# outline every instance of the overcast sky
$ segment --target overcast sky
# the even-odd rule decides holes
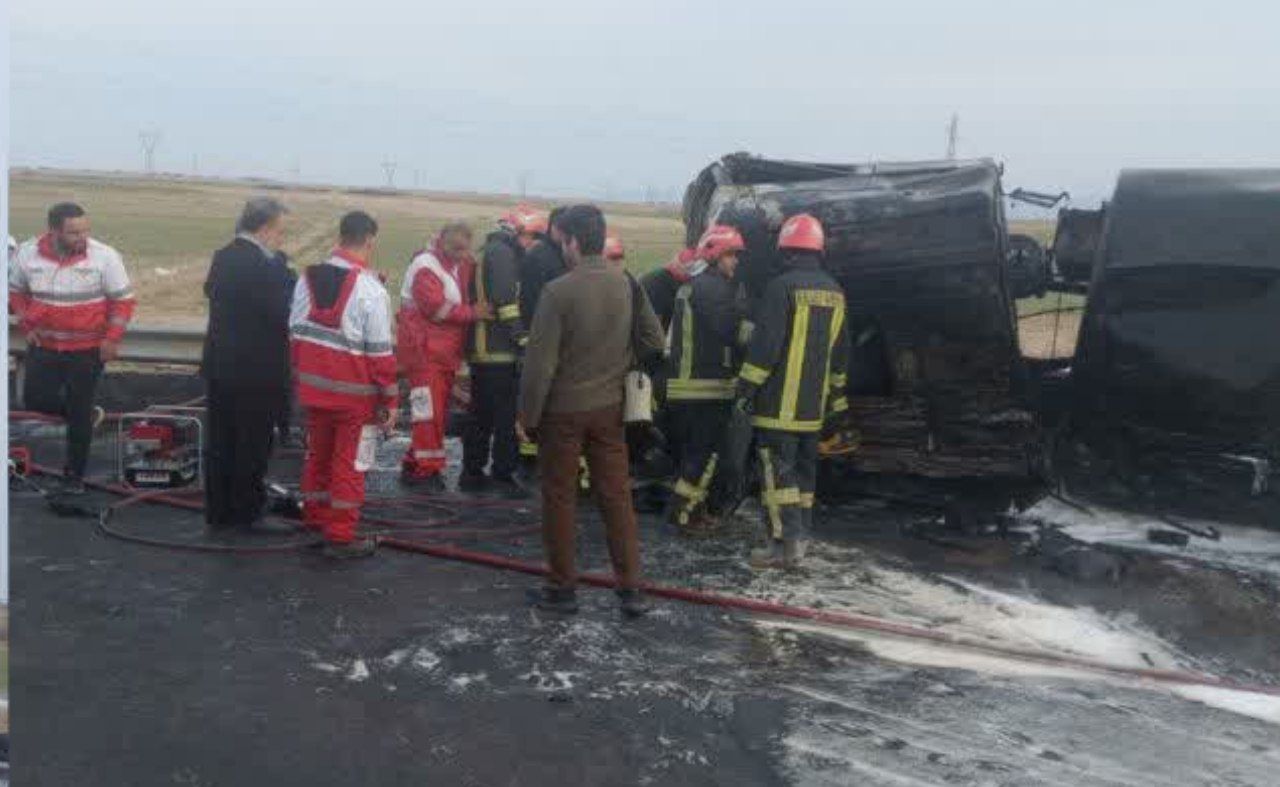
[[[1007,163],[1006,188],[1067,189],[1087,203],[1108,192],[1121,167],[1180,164],[1280,165],[1280,5],[1272,2],[901,0],[886,2],[599,0],[424,2],[304,0],[7,0],[12,9],[12,160],[17,165],[139,169],[139,130],[159,129],[158,167],[171,171],[260,176],[355,184],[382,183],[384,158],[398,162],[397,185],[514,192],[525,172],[530,192],[614,197],[670,196],[710,159],[737,149],[784,157],[853,161],[941,157],[949,116],[960,114],[960,156],[992,156]]]

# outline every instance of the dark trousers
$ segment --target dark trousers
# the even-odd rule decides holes
[[[633,590],[639,584],[640,564],[636,516],[632,505],[627,447],[621,409],[619,405],[600,410],[577,413],[551,413],[544,415],[538,430],[539,457],[543,503],[543,538],[549,569],[548,583],[554,587],[574,588],[577,581],[575,558],[577,533],[575,515],[578,496],[579,458],[585,454],[595,499],[605,522],[609,552],[619,587]]]
[[[816,482],[819,434],[792,432],[760,428],[757,432],[757,447],[761,468],[761,497],[773,539],[806,538],[810,532]]]
[[[92,418],[95,394],[103,366],[97,349],[74,351],[56,351],[32,346],[25,357],[25,382],[23,394],[26,405],[31,410],[65,418],[67,432],[65,473],[71,477],[84,478],[92,437]]]
[[[723,502],[724,494],[712,494],[720,490],[714,483],[726,426],[732,405],[730,401],[668,401],[670,423],[674,440],[679,444],[679,462],[675,490],[677,510],[682,522],[701,505],[711,514],[718,514]]]
[[[207,387],[208,429],[205,464],[206,522],[213,527],[247,526],[261,516],[266,500],[265,481],[275,430],[285,398],[284,392],[264,392],[227,387],[210,382]]]
[[[475,475],[483,472],[490,459],[490,446],[492,443],[492,459],[491,476],[495,478],[510,478],[517,468],[519,449],[515,428],[518,392],[518,374],[515,364],[472,364],[471,369],[471,417],[464,434],[463,445],[464,450],[463,467],[465,473]]]

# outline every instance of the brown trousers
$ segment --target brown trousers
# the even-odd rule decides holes
[[[621,405],[593,411],[545,414],[538,430],[539,457],[543,503],[543,539],[550,571],[548,581],[553,587],[575,588],[577,580],[575,561],[577,531],[575,518],[578,490],[579,458],[585,453],[594,495],[606,525],[609,552],[620,589],[635,589],[639,582],[639,550],[636,516],[632,505],[627,448]]]

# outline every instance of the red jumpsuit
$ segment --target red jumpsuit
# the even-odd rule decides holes
[[[445,441],[450,398],[456,374],[463,360],[467,338],[467,327],[475,321],[474,309],[464,301],[474,270],[474,261],[469,257],[451,258],[442,251],[438,241],[431,250],[417,253],[405,274],[397,323],[397,351],[400,365],[410,382],[412,438],[402,463],[405,475],[422,478],[440,474],[446,466]]]
[[[378,409],[395,410],[398,396],[395,359],[391,345],[390,302],[384,287],[359,258],[338,249],[328,261],[309,267],[296,288],[290,319],[291,345],[299,402],[306,410],[308,447],[301,484],[305,524],[333,543],[353,542],[364,495],[364,472],[371,466],[377,427],[372,424]]]

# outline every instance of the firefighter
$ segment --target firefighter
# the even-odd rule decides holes
[[[664,331],[669,330],[674,308],[676,291],[706,269],[706,262],[697,258],[696,249],[682,249],[667,265],[644,275],[639,281],[663,326]]]
[[[357,210],[341,218],[338,244],[328,260],[309,267],[297,286],[290,316],[291,346],[300,404],[305,408],[308,446],[301,485],[305,526],[324,535],[326,555],[337,559],[372,555],[376,544],[371,538],[356,538],[359,510],[364,498],[364,472],[372,466],[379,429],[388,431],[395,426],[398,393],[395,358],[391,346],[390,298],[370,265],[379,227],[370,215]]]
[[[527,497],[527,493],[514,476],[518,461],[518,445],[515,423],[518,382],[517,356],[527,339],[519,302],[519,281],[522,260],[526,251],[547,228],[547,217],[531,207],[520,205],[502,218],[496,231],[489,235],[472,283],[472,301],[492,303],[495,319],[474,322],[468,356],[471,372],[471,417],[464,436],[463,472],[458,486],[465,491],[481,491],[489,487],[511,498]],[[483,473],[492,458],[489,475]]]
[[[681,449],[670,519],[684,534],[704,534],[717,527],[717,501],[708,499],[718,460],[718,449],[733,401],[740,354],[737,339],[740,317],[735,279],[738,253],[746,247],[740,232],[729,225],[711,225],[696,245],[696,257],[707,264],[707,271],[678,288],[668,339],[667,361],[665,371],[666,399],[672,436]]]
[[[33,410],[65,417],[67,457],[60,491],[67,494],[82,494],[93,429],[105,415],[93,402],[104,363],[115,359],[135,305],[132,287],[119,252],[90,237],[90,221],[82,207],[73,203],[58,203],[48,211],[48,232],[16,249],[9,270],[9,305],[27,342],[24,402]]]
[[[412,432],[411,442],[402,461],[402,478],[409,483],[420,484],[433,492],[445,492],[442,472],[446,467],[445,441],[450,398],[456,374],[462,363],[469,328],[477,321],[493,317],[492,307],[486,302],[470,304],[467,299],[475,266],[471,253],[472,231],[465,222],[452,222],[443,227],[431,247],[416,254],[405,274],[401,295],[401,306],[397,316],[397,349],[400,367],[409,379]]]
[[[756,568],[796,567],[803,559],[812,520],[820,433],[831,423],[830,418],[847,410],[846,369],[849,347],[845,323],[845,301],[842,289],[820,265],[825,245],[823,226],[814,216],[802,214],[789,218],[782,226],[777,244],[785,263],[785,271],[769,283],[760,304],[755,330],[739,375],[735,406],[752,416],[761,471],[761,496],[768,520],[768,545],[750,552],[750,564]]]

